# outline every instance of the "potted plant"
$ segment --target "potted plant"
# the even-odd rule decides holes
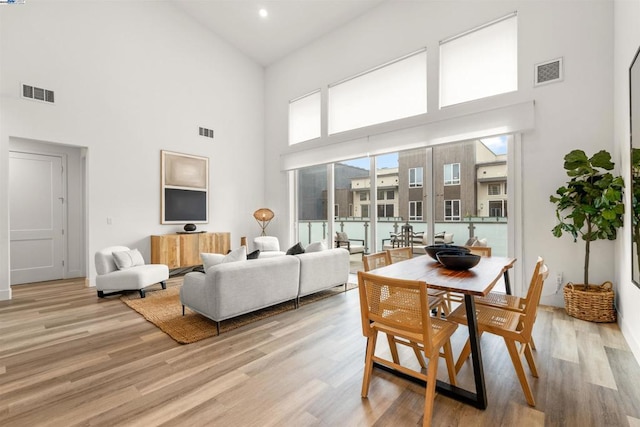
[[[571,282],[564,287],[565,307],[570,315],[585,320],[604,322],[615,322],[615,311],[613,305],[613,292],[611,282],[605,282],[602,286],[589,285],[590,243],[602,239],[614,240],[617,236],[617,229],[623,225],[624,206],[623,201],[624,182],[622,177],[613,175],[610,171],[615,167],[610,154],[602,149],[590,158],[581,150],[573,150],[564,157],[564,167],[570,179],[565,185],[557,189],[555,195],[550,196],[550,201],[555,204],[558,223],[552,230],[554,236],[559,237],[565,232],[573,236],[575,243],[579,237],[585,242],[584,279],[582,286],[574,286]]]

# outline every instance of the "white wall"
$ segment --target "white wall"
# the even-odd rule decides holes
[[[564,1],[533,2],[525,1],[386,2],[366,15],[269,67],[266,74],[266,170],[267,178],[266,197],[278,210],[284,210],[287,202],[286,179],[279,166],[281,156],[307,148],[311,144],[287,147],[287,109],[289,100],[426,46],[428,54],[428,110],[432,116],[445,115],[438,108],[438,41],[514,11],[518,12],[519,42],[519,92],[447,109],[446,114],[462,116],[476,105],[486,110],[514,102],[535,101],[535,129],[523,135],[521,150],[523,165],[513,165],[523,176],[523,232],[522,255],[518,262],[524,265],[525,276],[530,274],[537,255],[542,255],[549,264],[552,279],[557,272],[562,272],[566,281],[581,282],[584,248],[567,236],[557,240],[550,231],[555,224],[554,209],[548,198],[567,178],[563,166],[563,156],[576,147],[591,153],[601,149],[613,150],[613,74],[611,66],[613,59],[613,2],[603,0],[586,2]],[[606,241],[593,245],[591,277],[594,283],[615,279],[614,243]],[[565,77],[564,82],[533,88],[533,64],[564,56]],[[562,292],[543,298],[546,304],[563,305]],[[283,221],[278,232],[292,240]],[[550,283],[552,294],[556,283]],[[332,150],[331,144],[327,143],[326,150]],[[347,141],[345,150],[351,149]]]
[[[250,214],[263,203],[264,101],[264,82],[263,69],[213,35],[167,2],[49,2],[33,0],[22,6],[0,8],[0,204],[0,299],[9,298],[8,244],[7,173],[9,138],[20,138],[87,147],[87,254],[88,276],[94,278],[93,253],[102,247],[118,244],[139,248],[148,262],[150,255],[149,235],[178,231],[180,226],[160,225],[160,149],[210,157],[210,222],[198,227],[211,231],[231,231],[233,248],[238,246],[240,237],[259,230]],[[55,90],[57,104],[49,105],[20,98],[20,82]],[[199,125],[216,130],[214,140],[198,136]],[[113,217],[113,225],[107,225],[106,217]]]
[[[625,1],[617,0],[615,4],[614,26],[615,30],[614,59],[614,138],[617,152],[623,163],[626,183],[630,185],[630,150],[629,93],[629,67],[634,56],[640,46],[640,0]],[[625,217],[625,227],[616,243],[616,253],[621,254],[616,261],[616,282],[618,283],[616,299],[620,326],[637,359],[640,360],[640,309],[640,289],[631,282],[631,260],[629,255],[631,246],[630,215]],[[630,191],[627,191],[626,200],[627,206],[631,206]]]

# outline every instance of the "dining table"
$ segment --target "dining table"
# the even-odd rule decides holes
[[[479,336],[478,332],[474,297],[487,295],[502,277],[509,292],[509,273],[516,260],[515,258],[494,256],[490,257],[482,257],[478,265],[466,270],[455,270],[449,269],[427,255],[423,255],[375,269],[371,270],[371,274],[392,278],[422,281],[426,283],[429,288],[462,294],[465,302],[473,371],[476,391],[474,392],[437,380],[436,390],[443,395],[474,406],[480,409],[485,409],[488,404]],[[392,368],[374,362],[375,367],[424,385],[423,381],[406,375]]]

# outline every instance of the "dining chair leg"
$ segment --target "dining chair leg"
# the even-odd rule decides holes
[[[531,337],[530,342],[530,346],[532,350],[536,350],[536,348],[533,337]]]
[[[530,344],[523,344],[524,348],[524,354],[528,364],[533,377],[539,377],[536,364],[533,355]]]
[[[456,374],[459,373],[459,372],[461,368],[469,357],[471,352],[470,345],[470,341],[471,340],[467,339],[455,364],[455,370]]]
[[[397,364],[399,364],[399,356],[398,354],[397,345],[395,341],[395,337],[389,334],[387,334],[387,338],[393,362]]]
[[[521,357],[516,345],[515,341],[505,338],[504,338],[507,348],[517,375],[526,398],[528,404],[533,407],[535,406],[535,401],[534,397],[527,380],[522,363]]]
[[[446,340],[448,341],[444,344],[444,352],[445,360],[449,377],[449,382],[452,386],[456,386],[456,374],[457,374],[453,358],[453,353],[451,344],[450,340]]]
[[[429,364],[427,370],[427,380],[425,398],[423,422],[423,427],[427,427],[431,425],[431,421],[433,412],[433,405],[435,397],[435,389],[439,355],[436,351],[435,354],[429,358]]]
[[[413,349],[416,357],[421,367],[421,368],[426,369],[427,365],[425,361],[421,351],[417,344],[415,342],[411,342],[411,346]]]
[[[375,333],[368,339],[367,346],[365,362],[364,373],[361,396],[365,398],[367,397],[373,368],[373,359],[377,338],[377,333]]]

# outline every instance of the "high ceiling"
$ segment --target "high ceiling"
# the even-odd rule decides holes
[[[318,38],[336,29],[379,5],[383,0],[174,0],[174,4],[179,8],[223,39],[263,66],[267,66]],[[263,18],[259,14],[260,9],[265,9],[269,15]]]

